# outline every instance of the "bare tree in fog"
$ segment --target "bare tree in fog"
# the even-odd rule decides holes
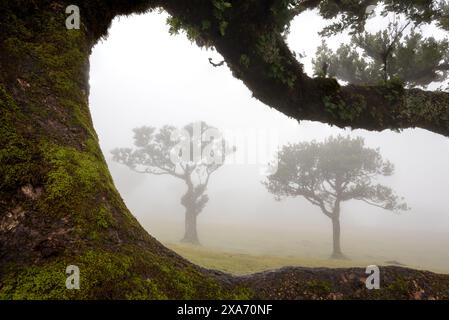
[[[120,148],[112,151],[114,161],[125,165],[136,172],[157,175],[168,175],[184,181],[188,189],[181,199],[181,203],[185,208],[185,234],[182,241],[193,244],[199,244],[197,229],[197,217],[203,210],[209,199],[206,191],[211,175],[219,169],[223,164],[227,155],[235,150],[228,147],[220,132],[215,128],[210,126],[204,122],[190,123],[180,130],[172,126],[164,126],[158,130],[152,127],[143,127],[134,129],[134,144],[137,149],[125,148]]]
[[[331,219],[333,227],[333,249],[332,258],[344,258],[340,243],[340,223],[341,203],[352,199],[362,201],[370,205],[391,211],[409,210],[407,206],[389,187],[376,183],[376,177],[381,176],[392,176],[395,167],[388,161],[384,161],[378,149],[372,149],[365,147],[363,138],[339,137],[330,137],[321,143],[315,141],[296,144],[290,144],[283,147],[278,153],[278,168],[277,172],[267,177],[267,180],[263,182],[269,191],[275,195],[277,200],[287,197],[303,197],[313,204],[319,207],[323,213]]]

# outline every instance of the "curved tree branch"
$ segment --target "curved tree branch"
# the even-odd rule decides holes
[[[224,58],[234,75],[243,82],[252,92],[254,97],[285,114],[298,120],[308,120],[326,123],[340,127],[360,128],[379,131],[387,129],[393,130],[420,127],[449,137],[449,92],[434,92],[417,89],[405,89],[392,83],[378,86],[360,86],[354,85],[340,86],[335,79],[321,78],[309,78],[288,47],[283,36],[273,26],[275,18],[268,8],[262,7],[263,0],[250,6],[236,5],[230,9],[229,23],[225,35],[211,31],[201,33],[201,38],[206,38]],[[162,5],[172,15],[180,18],[191,26],[199,25],[210,13],[207,9],[193,16],[188,14],[188,5],[168,3]]]
[[[416,298],[448,299],[449,277],[405,269],[387,268],[382,272],[384,286],[375,295],[368,290],[360,290],[360,276],[365,276],[364,270],[311,271],[298,268],[237,278],[197,267],[165,248],[146,233],[128,210],[116,190],[103,157],[89,115],[88,102],[88,57],[93,44],[105,33],[112,19],[117,15],[144,12],[157,5],[162,5],[173,14],[194,23],[213,16],[211,1],[194,1],[196,10],[192,10],[192,1],[178,0],[154,1],[143,0],[125,1],[79,1],[83,15],[83,25],[80,31],[67,33],[64,27],[64,1],[3,1],[0,7],[2,18],[0,22],[0,85],[2,132],[1,148],[14,157],[1,161],[2,179],[8,173],[17,173],[16,179],[3,179],[0,195],[0,205],[4,211],[0,216],[0,283],[7,283],[0,288],[1,297],[39,299],[111,299],[140,298],[199,299],[244,297],[249,298],[354,298]],[[258,50],[260,35],[269,34],[272,27],[266,6],[269,0],[234,2],[243,5],[250,3],[254,6],[236,12],[224,37],[214,28],[208,36],[231,65],[231,69],[262,101],[300,119],[309,117],[342,124],[353,123],[346,118],[335,121],[320,108],[320,94],[330,92],[322,87],[329,82],[310,79],[303,75],[300,65],[294,60],[283,41],[276,34],[272,49],[281,49],[275,57],[277,65],[284,68],[281,74],[293,72],[297,80],[289,84],[267,72],[271,57],[264,56]],[[69,261],[86,269],[82,290],[67,291],[64,285],[64,267]],[[435,119],[429,102],[429,116],[418,107],[410,116],[410,124],[434,127]],[[420,101],[441,101],[440,112],[447,114],[442,95],[417,91]],[[332,290],[318,293],[310,280],[329,281]],[[388,121],[374,123],[374,129],[396,125],[396,117],[384,116]],[[21,88],[17,79],[32,80],[33,89]],[[414,285],[410,290],[391,290],[397,283]],[[369,126],[363,114],[354,119],[355,125]],[[239,65],[242,51],[251,59],[250,64]],[[397,110],[389,104],[380,114],[397,114]],[[439,131],[447,133],[447,123],[436,126]],[[6,39],[12,37],[16,46],[7,45]],[[182,278],[190,282],[188,291],[183,284]],[[57,81],[48,75],[58,75]],[[78,63],[74,63],[74,56],[78,57]],[[342,89],[342,96],[349,89]],[[429,289],[429,282],[436,285]]]

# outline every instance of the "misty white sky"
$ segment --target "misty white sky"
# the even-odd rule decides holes
[[[213,68],[208,61],[209,57],[222,61],[217,53],[200,49],[188,41],[184,35],[170,36],[165,22],[166,14],[152,14],[116,19],[113,24],[108,39],[97,44],[92,54],[90,79],[91,89],[90,104],[95,127],[115,181],[128,206],[139,219],[149,215],[158,215],[183,222],[183,210],[178,201],[184,190],[183,182],[172,178],[138,175],[111,161],[110,150],[116,147],[130,147],[132,143],[132,128],[145,125],[160,126],[167,124],[181,126],[193,121],[203,120],[222,130],[232,129],[270,131],[279,133],[279,144],[315,139],[321,140],[330,135],[341,133],[364,136],[369,147],[379,147],[383,156],[395,164],[397,174],[383,181],[406,199],[412,211],[398,215],[354,201],[344,204],[342,215],[342,229],[369,228],[392,234],[400,229],[405,240],[437,233],[449,233],[449,139],[423,130],[406,130],[400,133],[343,130],[320,123],[301,122],[291,119],[251,97],[251,93],[240,81],[233,78],[227,67]],[[250,223],[256,221],[277,228],[292,228],[296,225],[310,225],[331,233],[329,221],[319,210],[299,198],[276,203],[260,182],[263,178],[256,165],[227,165],[211,178],[209,192],[210,200],[199,221]],[[288,43],[294,51],[307,54],[304,60],[307,72],[311,70],[310,60],[321,41],[317,33],[324,24],[314,13],[308,13],[297,18],[292,25]],[[339,36],[328,41],[334,48],[343,37]]]

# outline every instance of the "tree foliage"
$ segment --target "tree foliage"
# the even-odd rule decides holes
[[[114,161],[124,164],[136,172],[158,175],[170,175],[180,179],[184,179],[189,176],[193,179],[197,178],[202,185],[208,177],[222,166],[227,156],[232,149],[228,147],[220,132],[215,128],[204,122],[198,122],[189,124],[180,129],[173,126],[166,125],[159,129],[146,126],[134,129],[134,141],[135,149],[129,148],[118,148],[111,151]]]
[[[387,210],[396,211],[406,210],[407,206],[399,197],[395,195],[392,189],[376,182],[376,178],[380,176],[391,176],[394,172],[394,165],[383,159],[378,149],[371,149],[365,146],[363,138],[354,138],[340,136],[327,138],[325,142],[306,142],[284,146],[279,152],[278,157],[279,161],[277,172],[269,176],[265,184],[269,191],[275,195],[279,200],[285,197],[303,197],[313,204],[319,206],[325,214],[331,216],[336,201],[360,200]]]
[[[352,200],[358,200],[386,210],[398,212],[408,210],[407,205],[394,192],[391,188],[377,182],[377,178],[383,176],[391,176],[395,170],[393,164],[383,159],[378,149],[373,149],[366,147],[362,138],[338,137],[330,137],[323,142],[307,142],[286,145],[278,152],[278,171],[268,176],[264,184],[270,193],[274,194],[278,201],[286,197],[302,197],[312,204],[319,207],[323,213],[331,219],[334,224],[338,223],[338,230],[334,230],[334,255],[341,257],[339,233],[339,220],[341,203]],[[339,234],[335,239],[335,232]]]
[[[437,40],[433,37],[426,38],[420,33],[412,29],[408,34],[404,35],[404,31],[409,24],[401,25],[396,22],[389,24],[388,28],[373,34],[366,32],[359,34],[353,35],[349,44],[342,44],[335,52],[328,47],[324,40],[321,44],[313,61],[314,71],[318,76],[329,76],[358,85],[374,85],[393,80],[398,80],[410,87],[421,86],[425,87],[433,82],[441,82],[447,79],[449,67],[449,43],[447,39]]]
[[[0,120],[3,137],[1,167],[5,177],[14,177],[3,182],[0,198],[3,215],[0,219],[0,296],[7,299],[63,298],[90,299],[153,299],[158,298],[181,299],[241,298],[268,299],[335,299],[385,299],[400,298],[447,299],[449,295],[449,277],[418,271],[385,267],[382,275],[390,285],[375,291],[351,290],[361,284],[356,274],[364,275],[365,270],[346,269],[329,272],[321,270],[288,269],[245,277],[234,277],[198,268],[164,248],[143,229],[128,210],[114,187],[100,150],[87,105],[89,89],[88,58],[95,43],[105,36],[112,20],[116,17],[162,8],[180,23],[180,28],[190,30],[197,43],[213,47],[221,54],[235,77],[242,80],[257,99],[298,120],[314,120],[341,126],[377,130],[419,127],[449,136],[449,94],[415,89],[402,91],[392,96],[388,86],[338,86],[333,79],[308,77],[285,43],[286,26],[296,13],[317,8],[331,17],[363,20],[365,6],[381,1],[315,0],[291,1],[261,0],[228,0],[231,5],[218,15],[212,0],[137,0],[129,1],[79,0],[82,27],[78,30],[65,30],[64,23],[66,17],[64,9],[70,2],[63,0],[1,1],[0,38],[0,93],[2,105]],[[385,1],[395,10],[411,17],[435,23],[448,30],[448,1],[405,0]],[[68,261],[86,269],[83,289],[68,292],[64,285],[64,269]],[[318,293],[309,286],[311,274],[315,283],[328,279],[333,290]],[[346,117],[355,96],[362,111],[351,117]],[[328,112],[327,105],[338,105],[343,112]],[[416,295],[416,286],[430,289]],[[291,287],[292,281],[303,285]]]
[[[449,128],[448,92],[441,91],[423,91],[428,84],[445,80],[447,73],[447,41],[423,37],[421,30],[416,29],[415,33],[401,33],[401,25],[391,25],[390,30],[376,34],[364,33],[370,10],[375,5],[386,16],[399,16],[409,27],[426,26],[431,24],[444,33],[448,30],[449,1],[411,0],[321,0],[286,0],[252,1],[211,0],[196,2],[197,8],[193,14],[186,5],[164,2],[163,6],[171,16],[169,22],[172,31],[184,30],[189,38],[200,46],[215,49],[220,53],[236,78],[241,79],[257,99],[295,119],[325,122],[341,127],[362,128],[370,130],[398,129],[418,127],[448,136]],[[320,33],[323,37],[345,31],[354,36],[352,44],[341,47],[337,54],[324,47],[318,54],[315,71],[318,77],[311,77],[306,74],[302,65],[285,41],[293,18],[308,10],[314,10],[331,24]],[[339,80],[346,80],[348,84],[342,85],[333,79],[329,79],[327,70]]]
[[[146,126],[134,129],[134,141],[135,149],[127,148],[117,148],[112,151],[114,161],[125,165],[135,172],[156,175],[168,175],[183,180],[188,188],[181,200],[181,204],[186,208],[186,234],[185,241],[197,243],[198,239],[196,231],[196,218],[201,212],[209,200],[206,191],[211,175],[223,165],[227,156],[235,150],[229,147],[219,131],[205,122],[189,123],[181,129],[166,125],[159,129]]]

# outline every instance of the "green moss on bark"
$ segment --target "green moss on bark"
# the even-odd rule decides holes
[[[80,1],[83,19],[81,30],[67,30],[64,25],[66,1],[19,1],[2,1],[0,8],[0,145],[0,299],[212,299],[287,298],[304,297],[302,290],[311,290],[316,298],[338,289],[338,281],[332,280],[332,286],[319,280],[309,283],[311,272],[274,273],[243,278],[236,278],[198,268],[165,248],[147,234],[127,209],[114,186],[99,146],[88,108],[88,59],[92,44],[106,33],[109,24],[115,15],[147,11],[157,1]],[[289,56],[277,49],[283,43],[275,35],[259,38],[268,31],[254,24],[244,25],[257,36],[253,38],[241,38],[241,21],[228,21],[229,6],[225,5],[223,13],[206,23],[204,17],[214,17],[214,3],[220,5],[226,1],[203,2],[195,14],[182,15],[191,6],[186,1],[167,4],[167,9],[196,32],[196,40],[206,46],[212,39],[249,41],[253,48],[259,47],[264,52],[237,53],[234,65],[244,67],[256,78],[263,78],[263,73],[277,79],[276,84],[286,84],[289,88],[287,96],[294,93],[298,81],[295,77],[299,65],[289,65]],[[81,290],[67,290],[65,286],[67,265],[77,265],[81,272]],[[429,275],[440,297],[447,297],[447,278]],[[236,3],[245,14],[259,14],[244,6],[250,2]],[[228,60],[235,53],[231,50],[223,50]],[[348,297],[364,297],[360,295],[345,292]],[[271,86],[267,86],[263,92],[267,96]],[[400,283],[391,290],[403,288]],[[263,65],[261,74],[257,67]],[[220,49],[227,47],[224,41]]]
[[[137,252],[137,248],[127,246],[118,252],[112,252],[99,249],[90,249],[80,255],[60,258],[49,261],[42,265],[37,264],[27,267],[9,267],[8,277],[4,278],[0,285],[0,299],[230,299],[251,298],[250,290],[244,288],[224,289],[221,283],[216,279],[205,274],[192,266],[184,265],[184,269],[174,265],[171,259],[144,251]],[[80,270],[80,290],[66,290],[66,277],[65,270],[68,265],[77,265]]]
[[[144,231],[124,205],[114,186],[95,134],[87,104],[88,87],[87,70],[90,45],[84,26],[81,30],[66,30],[64,26],[65,16],[61,6],[56,4],[31,13],[9,11],[1,23],[2,31],[1,59],[9,62],[8,69],[1,69],[0,87],[1,127],[0,171],[2,187],[2,200],[11,212],[20,207],[21,215],[10,224],[6,215],[0,216],[10,229],[0,230],[0,237],[5,240],[0,249],[7,253],[0,267],[0,299],[149,299],[230,298],[240,296],[240,290],[226,288],[214,277],[202,271],[160,245]],[[65,286],[67,265],[77,265],[81,272],[81,290],[67,290]],[[35,234],[32,239],[23,238],[16,231],[19,225],[23,232]],[[25,247],[23,252],[14,252],[13,247]],[[26,195],[22,190],[27,185]]]

